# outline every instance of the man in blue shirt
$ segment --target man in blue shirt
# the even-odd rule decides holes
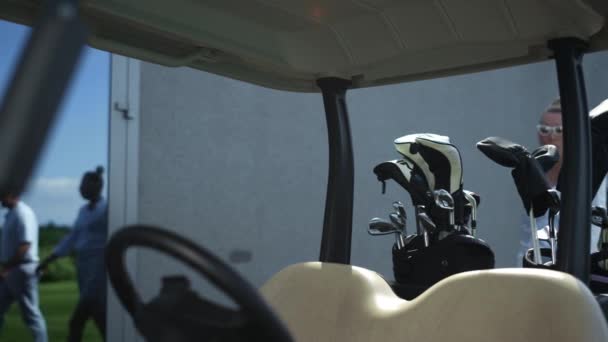
[[[2,206],[8,209],[2,231],[2,241],[0,247],[0,260],[2,267],[0,274],[0,329],[3,325],[4,317],[14,300],[18,302],[23,320],[32,332],[35,342],[47,342],[46,322],[39,308],[38,289],[38,278],[35,271],[38,264],[38,234],[39,226],[35,215],[32,209],[24,203],[14,193],[1,196]]]
[[[40,264],[37,272],[42,272],[48,264],[60,257],[68,256],[75,251],[78,281],[80,296],[78,303],[70,319],[68,342],[81,342],[86,321],[91,317],[104,337],[105,335],[106,307],[106,286],[105,257],[105,247],[107,239],[108,224],[107,217],[107,203],[102,195],[103,183],[103,169],[100,165],[95,171],[86,172],[82,179],[80,189],[81,196],[88,201],[80,209],[71,232],[55,247],[51,255]]]

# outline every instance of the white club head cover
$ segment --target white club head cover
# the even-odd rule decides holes
[[[449,137],[430,133],[419,133],[417,134],[412,134],[400,137],[394,140],[394,144],[397,151],[408,160],[409,160],[418,166],[423,173],[431,190],[435,189],[435,175],[431,172],[428,164],[417,150],[418,149],[411,149],[412,145],[417,144],[416,139],[421,137],[436,141],[442,141],[449,144]]]
[[[449,138],[441,136],[431,135],[417,136],[415,142],[434,151],[439,155],[443,156],[444,160],[440,158],[430,158],[430,160],[425,159],[426,164],[429,165],[429,170],[434,170],[433,174],[435,182],[435,187],[443,188],[452,194],[462,188],[463,180],[463,174],[461,157],[457,148],[449,142]],[[449,166],[449,170],[445,169]]]

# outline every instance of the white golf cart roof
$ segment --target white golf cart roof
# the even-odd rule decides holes
[[[317,93],[316,79],[333,76],[352,80],[355,88],[402,82],[475,71],[545,60],[552,54],[546,46],[548,40],[560,37],[574,37],[589,41],[591,50],[608,49],[608,1],[602,0],[300,0],[209,0],[203,1],[181,0],[90,0],[81,2],[82,13],[91,31],[90,45],[104,50],[168,66],[186,66],[277,89]],[[0,5],[0,17],[31,25],[40,2],[36,1],[9,1]]]

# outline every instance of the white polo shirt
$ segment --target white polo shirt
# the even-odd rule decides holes
[[[2,227],[2,239],[0,253],[0,262],[8,262],[16,253],[19,246],[24,243],[29,243],[30,247],[24,257],[25,262],[39,262],[38,251],[38,234],[39,228],[36,216],[32,209],[24,203],[19,201],[14,208],[10,209],[6,215],[4,223]]]
[[[520,235],[520,247],[516,258],[516,265],[520,266],[522,265],[522,261],[525,251],[532,247],[531,236],[530,221],[528,216],[524,216],[524,221],[521,226]],[[603,181],[598,190],[597,193],[592,202],[592,206],[597,206],[606,207],[607,183],[608,176]],[[600,238],[601,228],[591,224],[590,248],[590,252],[593,253],[598,251],[597,244]],[[548,214],[543,215],[543,216],[536,218],[536,222],[539,238],[542,238],[548,236],[547,228],[548,222]],[[559,217],[557,217],[555,222],[556,224],[556,232],[559,228]],[[548,247],[550,246],[543,241],[541,241],[541,247]]]

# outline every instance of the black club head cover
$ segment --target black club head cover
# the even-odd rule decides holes
[[[522,146],[503,138],[497,137],[489,137],[482,140],[477,143],[477,148],[490,159],[502,166],[512,168],[517,167],[521,161],[521,155],[528,155],[528,151]]]
[[[477,143],[477,148],[490,159],[503,166],[513,168],[512,172],[512,176],[527,214],[530,212],[530,205],[533,204],[533,215],[536,217],[543,215],[552,204],[553,200],[552,196],[548,192],[550,187],[546,179],[545,172],[537,160],[528,152],[526,148],[509,140],[497,137],[489,137]]]
[[[531,204],[533,205],[533,213],[534,217],[538,217],[544,215],[548,209],[554,205],[554,200],[549,191],[551,188],[547,181],[544,171],[538,162],[530,156],[518,167],[512,170],[512,176],[516,185],[519,194],[527,213],[529,213]]]
[[[548,144],[541,146],[534,150],[531,154],[538,162],[542,168],[544,172],[548,172],[551,169],[556,165],[560,158],[559,151],[555,145]]]
[[[383,162],[374,167],[373,171],[376,175],[379,181],[384,182],[387,180],[392,179],[404,188],[410,195],[414,205],[429,205],[428,187],[429,188],[426,180],[419,168],[412,162],[406,159]]]

